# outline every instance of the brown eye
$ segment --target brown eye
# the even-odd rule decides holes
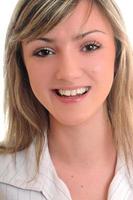
[[[96,50],[100,48],[101,46],[101,45],[94,42],[92,43],[85,44],[83,48],[82,47],[82,51],[87,52],[95,51]]]
[[[50,56],[54,54],[55,54],[53,50],[48,48],[43,48],[41,49],[40,49],[34,52],[33,55],[39,57],[43,57]]]

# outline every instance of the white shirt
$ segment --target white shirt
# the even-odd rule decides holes
[[[41,158],[39,172],[35,178],[31,181],[35,172],[35,149],[33,143],[29,148],[25,154],[25,150],[18,152],[16,156],[16,166],[14,160],[14,155],[1,155],[0,158],[0,200],[72,200],[69,190],[65,184],[58,176],[55,169],[49,154],[48,144],[46,138]],[[108,192],[108,200],[133,200],[133,178],[132,180],[133,174],[129,178],[126,167],[125,162],[119,157],[117,161],[116,169],[115,171],[115,175],[110,185]]]

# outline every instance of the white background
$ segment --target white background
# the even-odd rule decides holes
[[[5,132],[4,116],[3,105],[3,93],[4,89],[3,76],[3,59],[4,47],[4,43],[6,32],[7,27],[12,13],[17,0],[5,0],[3,1],[2,1],[0,9],[0,140],[2,140],[4,136]],[[129,37],[133,45],[133,21],[132,23],[133,17],[133,11],[132,1],[130,0],[116,0],[117,3],[121,9],[126,24]]]

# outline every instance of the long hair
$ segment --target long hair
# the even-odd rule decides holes
[[[5,114],[8,126],[5,141],[0,145],[0,153],[13,153],[27,148],[34,140],[35,144],[37,162],[37,166],[39,166],[40,157],[44,142],[44,131],[47,131],[49,124],[49,113],[41,103],[36,98],[33,93],[30,85],[28,76],[23,58],[21,42],[24,40],[32,40],[42,34],[47,33],[63,20],[67,16],[72,13],[72,12],[80,0],[66,0],[68,1],[60,0],[19,0],[14,11],[8,30],[6,39],[5,52],[4,78],[5,80]],[[132,97],[133,93],[133,73],[132,52],[126,33],[120,12],[113,0],[93,0],[91,1],[97,4],[108,19],[112,27],[114,34],[116,46],[115,74],[113,84],[110,92],[107,98],[108,115],[112,126],[114,143],[117,151],[123,151],[127,166],[129,160],[132,160],[133,156],[133,101]]]

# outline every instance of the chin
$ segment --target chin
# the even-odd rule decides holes
[[[66,116],[64,119],[64,117],[56,119],[57,122],[65,126],[78,126],[82,124],[87,123],[87,122],[89,119],[89,117],[84,117],[86,116],[82,117],[84,116],[72,116],[67,118]]]

